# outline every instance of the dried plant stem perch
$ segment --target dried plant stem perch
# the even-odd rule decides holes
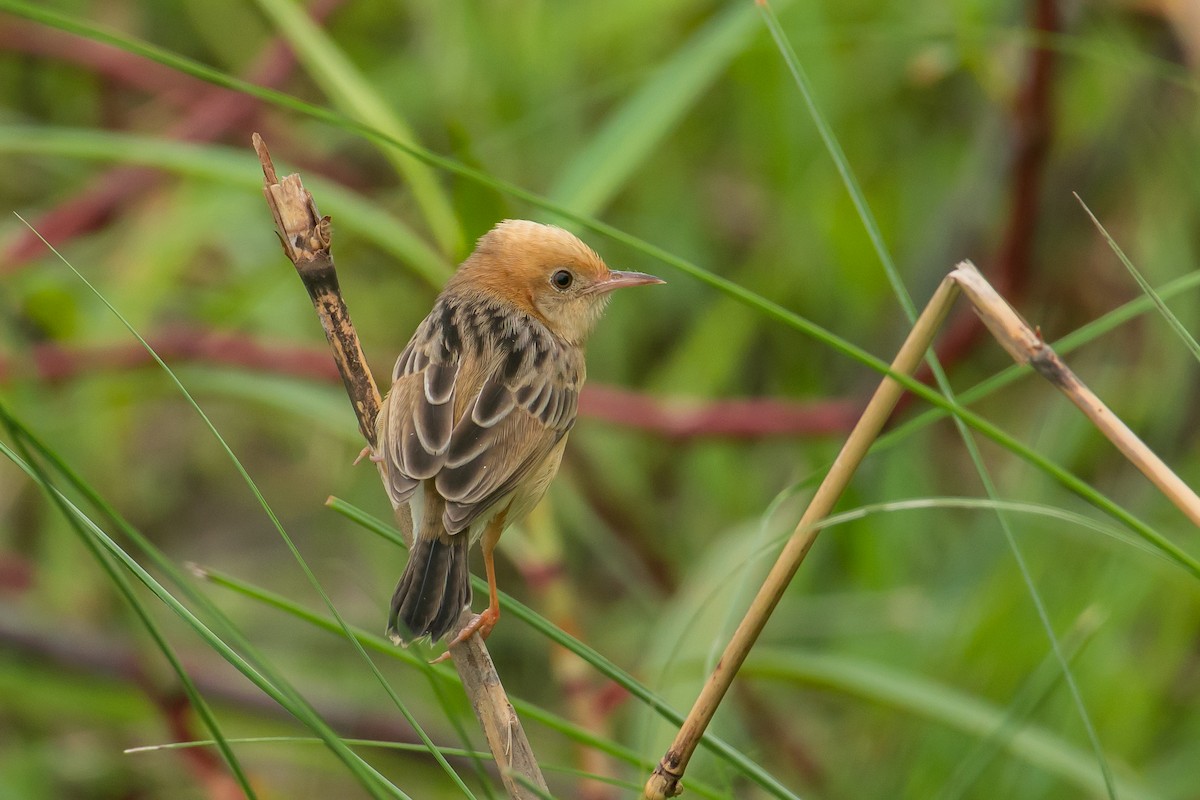
[[[1196,525],[1200,527],[1200,498],[1083,383],[1042,339],[996,292],[974,265],[964,261],[950,274],[973,305],[992,334],[1018,363],[1027,364],[1064,393],[1121,452],[1175,505]]]
[[[331,240],[329,219],[320,215],[310,193],[304,189],[299,175],[277,176],[263,139],[255,132],[252,142],[261,162],[265,178],[264,193],[273,214],[283,247],[308,291],[320,319],[357,418],[360,431],[370,446],[375,444],[375,419],[381,404],[380,394],[367,364],[341,293],[330,249]],[[496,761],[509,797],[515,800],[533,800],[546,794],[546,783],[522,727],[508,699],[484,642],[476,635],[451,650],[452,659]],[[457,632],[470,618],[469,610],[462,615],[453,632]]]
[[[681,794],[685,769],[717,708],[785,590],[818,535],[820,521],[829,514],[903,392],[903,387],[890,377],[885,377],[850,435],[746,613],[672,743],[644,787],[643,800],[661,800]],[[970,262],[962,262],[943,280],[903,344],[890,369],[908,376],[916,369],[959,293],[966,295],[990,331],[1018,363],[1027,364],[1065,393],[1093,422],[1183,513],[1200,526],[1200,498],[1181,480],[1073,374],[1038,334],[1003,300]]]

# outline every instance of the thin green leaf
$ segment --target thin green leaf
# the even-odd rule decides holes
[[[5,405],[0,401],[0,419],[13,438],[20,456],[0,441],[0,451],[37,483],[47,497],[58,509],[71,528],[102,568],[145,629],[177,677],[189,703],[199,716],[203,724],[213,735],[215,744],[238,784],[249,800],[257,797],[242,767],[212,710],[195,685],[187,671],[145,606],[135,592],[132,584],[87,532],[70,508],[43,468],[35,460],[21,434],[22,426],[13,418]]]
[[[407,798],[405,794],[389,782],[345,745],[293,688],[280,678],[255,668],[218,636],[170,593],[104,531],[58,491],[53,490],[65,509],[108,554],[116,558],[144,585],[196,632],[204,642],[272,699],[315,732],[349,768],[354,776],[373,797],[380,798],[388,796]],[[26,429],[14,418],[5,413],[5,421],[26,438]],[[11,459],[16,454],[0,444],[6,455]]]
[[[611,199],[700,97],[738,52],[743,49],[755,30],[755,17],[748,4],[732,4],[722,13],[714,17],[654,71],[653,75],[614,113],[609,116],[596,134],[569,162],[547,196],[551,202],[585,214],[595,213]]]
[[[311,569],[249,473],[207,415],[175,374],[120,312],[68,261],[30,226],[30,228],[43,242],[108,309],[151,356],[209,430],[270,521],[310,584],[322,599],[342,628],[346,638],[352,645],[375,679],[423,742],[428,746],[435,759],[464,795],[474,800],[474,795],[450,764],[437,752],[434,744],[417,720],[351,633],[349,627]]]
[[[146,166],[224,184],[258,190],[262,185],[260,163],[251,152],[215,145],[201,145],[118,132],[31,125],[0,125],[0,152],[30,155],[49,155]],[[439,289],[452,272],[449,263],[416,235],[403,220],[385,211],[375,202],[319,176],[305,176],[305,185],[319,200],[319,206],[331,215],[337,229],[350,231],[393,255],[432,288]],[[264,223],[270,217],[264,212]]]
[[[366,747],[427,755],[428,751],[424,744],[366,739],[344,738],[345,744],[356,747]],[[324,745],[323,740],[313,737],[277,736],[260,736],[258,737],[236,737],[227,739],[232,744],[283,744]],[[133,755],[212,746],[214,742],[210,740],[196,740],[183,742],[172,742],[127,748],[122,752]],[[470,757],[493,761],[493,755],[489,752],[449,747],[439,747],[438,750],[446,757]]]
[[[1160,295],[1139,271],[1087,205],[1077,193],[1073,193],[1095,226],[1138,284],[1144,294],[1152,301],[1159,312],[1190,351],[1195,359],[1200,363],[1200,345],[1166,304]]]
[[[400,142],[416,146],[416,137],[401,116],[383,100],[345,54],[294,0],[257,0],[259,7],[271,18],[313,78],[333,103],[364,124]],[[460,223],[448,195],[438,182],[438,177],[424,163],[408,154],[386,146],[382,152],[409,184],[431,230],[444,253],[455,256],[462,250],[464,239]]]
[[[986,768],[1010,742],[1013,735],[1023,727],[1034,712],[1045,703],[1058,683],[1061,673],[1055,660],[1051,657],[1043,660],[1022,682],[1005,709],[1005,718],[988,736],[981,739],[972,751],[959,761],[959,765],[949,777],[937,800],[954,800],[965,795],[978,780]],[[1105,615],[1090,606],[1080,615],[1072,629],[1063,637],[1065,653],[1072,662],[1101,627]]]
[[[776,680],[831,689],[902,710],[978,737],[986,737],[1006,723],[1005,710],[948,686],[859,659],[833,655],[757,650],[746,662],[742,671],[748,679]],[[1009,752],[1033,766],[1059,777],[1088,794],[1106,792],[1106,778],[1095,763],[1094,756],[1070,744],[1041,727],[1028,726],[1012,733],[1005,743]],[[1126,799],[1157,800],[1157,796],[1132,778],[1113,778],[1115,789]]]

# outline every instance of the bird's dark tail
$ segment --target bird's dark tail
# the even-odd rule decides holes
[[[471,590],[468,555],[469,537],[464,533],[434,538],[415,537],[408,562],[392,598],[387,634],[394,643],[406,645],[427,635],[435,643],[448,632],[471,601]]]

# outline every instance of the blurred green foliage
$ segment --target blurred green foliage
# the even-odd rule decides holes
[[[282,171],[299,170],[333,224],[342,285],[376,375],[382,378],[469,242],[505,216],[563,221],[495,184],[514,184],[578,215],[591,216],[755,292],[887,360],[909,327],[858,214],[755,4],[677,0],[552,3],[324,2],[316,25],[292,0],[50,1],[38,8],[120,33],[252,83],[286,38],[298,55],[274,88],[331,112],[323,120],[282,104],[257,103],[196,143],[201,99],[216,89],[178,70],[31,19],[0,0],[0,209],[16,211],[51,239],[149,341],[229,334],[223,352],[164,354],[238,455],[348,622],[379,632],[404,554],[323,507],[330,494],[384,517],[387,502],[370,467],[349,467],[361,444],[341,387],[282,362],[274,369],[231,366],[251,345],[324,354],[322,334],[273,234],[249,137],[262,131]],[[1195,274],[1200,226],[1200,31],[1187,3],[1062,4],[1059,33],[1033,32],[1030,2],[783,3],[777,12],[905,284],[919,305],[958,259],[972,258],[1052,341],[1141,295],[1071,193],[1079,193],[1153,287]],[[713,726],[800,797],[1104,797],[1101,768],[994,512],[933,504],[928,509],[871,513],[822,534]],[[543,513],[502,542],[501,586],[685,711],[844,434],[667,437],[583,416]],[[0,400],[176,563],[198,562],[322,611],[319,600],[220,447],[166,377],[142,358],[122,325],[57,258],[29,244],[25,225],[0,217]],[[173,678],[103,571],[32,482],[6,459],[0,465],[0,798],[215,797],[177,753],[122,755],[122,748],[175,739],[156,696],[174,690]],[[1118,538],[1052,516],[1008,515],[1122,797],[1194,797],[1200,760],[1200,594],[1194,577]],[[756,397],[861,407],[878,376],[829,347],[654,259],[649,250],[580,231],[612,265],[662,274],[670,286],[618,298],[589,346],[589,378],[673,404]],[[1093,335],[1068,358],[1074,369],[1192,486],[1200,484],[1200,368],[1167,322],[1152,311]],[[1049,386],[1026,375],[971,407],[1193,554],[1197,531]],[[342,734],[385,738],[404,725],[348,643],[233,592],[205,591]],[[545,637],[507,614],[489,643],[509,692],[654,762],[674,728],[588,671],[590,717],[573,705],[560,660]],[[867,460],[840,508],[917,498],[982,497],[981,482],[951,424],[917,427]],[[147,592],[141,599],[210,698],[226,736],[303,735]],[[234,746],[261,797],[354,797],[363,792],[333,755],[310,743]],[[385,675],[437,743],[483,747],[462,697],[408,664],[380,659]],[[1049,52],[1047,149],[1032,205],[1013,199],[1030,62]],[[1001,497],[1113,522],[1001,447],[981,445]],[[360,752],[412,798],[461,796],[430,757]],[[735,769],[702,750],[688,773],[721,797],[768,796]],[[981,338],[946,367],[958,392],[1007,367],[1006,355]],[[557,730],[526,722],[543,765],[595,769]],[[335,117],[356,121],[478,171],[487,181],[426,164]],[[1027,269],[1014,273],[997,255],[1017,215],[1033,219]],[[1194,280],[1165,302],[1194,336],[1200,316]],[[111,197],[80,234],[55,238],[87,196]],[[576,775],[550,773],[556,797],[586,796]],[[601,760],[609,774],[640,785],[647,770]],[[77,355],[64,375],[40,373],[52,351]],[[479,796],[489,796],[470,767],[454,761]],[[522,581],[548,565],[561,582]],[[112,170],[150,166],[149,180]]]

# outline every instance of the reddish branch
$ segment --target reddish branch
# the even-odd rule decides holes
[[[208,87],[204,82],[160,64],[135,57],[112,45],[95,41],[41,25],[6,17],[0,28],[0,51],[32,55],[81,67],[88,73],[131,88],[154,95],[159,100],[167,104],[185,108],[196,101]]]
[[[828,786],[824,767],[802,732],[806,730],[802,723],[798,724],[794,716],[760,695],[756,690],[742,684],[737,687],[737,696],[743,706],[746,726],[755,732],[755,741],[770,742],[776,751],[783,755],[784,762],[790,765],[816,792],[822,792]]]
[[[61,626],[43,627],[10,613],[0,614],[0,651],[59,672],[86,676],[93,681],[109,681],[140,689],[163,710],[167,724],[181,742],[210,738],[206,732],[202,735],[190,720],[181,720],[178,715],[184,711],[175,698],[164,694],[160,685],[150,686],[144,669],[142,652],[125,641],[80,630],[63,631]],[[198,664],[184,664],[199,692],[215,704],[274,720],[289,721],[293,718],[270,698],[243,681],[232,682],[220,676],[225,670],[210,670]],[[357,710],[339,698],[330,698],[317,706],[319,715],[344,737],[394,742],[421,743],[413,730],[405,725],[396,723],[393,716]],[[464,758],[448,757],[451,762],[466,766],[469,762]]]
[[[769,399],[710,401],[666,401],[638,393],[592,383],[586,387],[580,401],[581,415],[671,438],[718,437],[749,439],[776,436],[830,435],[848,430],[858,416],[858,401],[819,401],[800,403]],[[242,335],[176,326],[147,339],[159,355],[170,362],[191,361],[331,383],[339,382],[339,375],[326,350],[259,342]],[[19,363],[0,355],[0,383],[30,377],[53,383],[66,381],[92,372],[133,369],[153,364],[151,357],[138,343],[72,347],[49,343],[32,345],[29,359]]]
[[[857,401],[833,400],[804,403],[760,398],[739,400],[703,401],[665,401],[634,392],[604,385],[588,384],[580,398],[580,415],[679,439],[706,436],[737,438],[759,438],[777,435],[826,435],[848,431],[857,419],[861,408]]]
[[[1052,136],[1052,91],[1056,53],[1042,40],[1035,40],[1030,47],[1025,81],[1013,105],[1013,148],[1010,177],[1009,212],[1004,232],[988,273],[988,279],[999,293],[1015,304],[1023,296],[1033,269],[1033,257],[1039,211],[1039,197]],[[961,360],[982,340],[984,328],[978,316],[965,308],[951,323],[941,337],[936,350],[939,360],[947,367]],[[1061,30],[1056,0],[1033,0],[1030,11],[1032,29],[1045,36]],[[927,382],[930,375],[926,367],[917,377]]]
[[[238,335],[177,326],[148,339],[160,357],[174,361],[193,361],[329,382],[339,380],[336,368],[325,351],[284,345],[269,345]],[[40,343],[32,346],[28,364],[32,369],[20,370],[0,358],[0,382],[32,372],[33,376],[50,383],[63,382],[91,372],[125,370],[151,365],[153,359],[139,343],[67,347],[51,343]]]
[[[204,787],[204,796],[210,800],[242,800],[244,793],[214,749],[196,747],[177,750],[177,755],[189,769],[197,785]],[[141,682],[144,691],[153,701],[166,721],[172,741],[183,742],[203,740],[209,738],[207,732],[202,733],[196,729],[190,701],[183,691],[160,692],[148,679]]]
[[[222,88],[211,86],[108,45],[92,42],[37,26],[17,24],[7,20],[0,28],[0,47],[31,52],[82,65],[102,75],[154,93],[156,100],[187,108],[183,118],[164,132],[164,138],[188,141],[213,141],[229,130],[247,128],[260,107],[259,99]],[[54,246],[103,226],[117,212],[163,179],[163,173],[146,167],[117,167],[99,176],[69,200],[31,221],[32,227]],[[247,77],[251,82],[266,86],[280,86],[291,73],[297,63],[291,50],[282,40],[274,40],[261,51]],[[0,254],[0,272],[14,271],[46,250],[32,230],[22,227]],[[309,13],[319,21],[333,12],[345,0],[316,0]]]

